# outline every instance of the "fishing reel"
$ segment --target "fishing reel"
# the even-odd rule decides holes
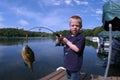
[[[56,46],[64,46],[64,44],[60,42],[57,42],[56,40]],[[60,35],[58,34],[55,35],[58,37],[60,37]]]

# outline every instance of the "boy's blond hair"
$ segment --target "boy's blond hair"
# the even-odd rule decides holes
[[[82,18],[79,16],[75,15],[75,16],[70,17],[70,23],[72,19],[74,19],[78,20],[81,27],[82,27]]]

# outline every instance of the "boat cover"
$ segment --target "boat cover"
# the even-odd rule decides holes
[[[120,32],[120,1],[114,1],[110,0],[104,4],[103,7],[103,12],[102,19],[103,25],[105,30],[109,30],[108,26],[110,22],[112,25],[112,30],[114,31],[115,30],[119,30]]]
[[[102,31],[98,34],[98,37],[109,38],[109,31],[104,31],[106,30]],[[112,31],[112,37],[115,38],[120,38],[120,31]]]

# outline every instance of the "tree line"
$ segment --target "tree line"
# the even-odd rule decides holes
[[[97,27],[93,28],[95,29],[82,29],[81,32],[86,36],[98,36],[99,33],[104,30],[103,26],[99,26]],[[66,34],[70,33],[70,30],[63,30],[65,31],[61,31],[55,32],[61,34],[65,36]]]
[[[27,32],[29,36],[32,37],[39,37],[37,36],[42,37],[55,36],[56,33],[61,34],[64,36],[68,34],[69,33],[71,32],[68,30],[58,31],[52,34],[51,33],[43,32],[42,32],[28,31],[23,29],[13,28],[0,28],[0,37],[25,37]],[[100,32],[104,30],[103,27],[104,26],[101,26],[97,27],[93,29],[83,29],[81,30],[84,35],[87,36],[97,36]]]
[[[1,28],[0,31],[0,37],[25,37],[27,33],[30,37],[35,37],[39,36],[43,37],[50,36],[50,34],[48,33],[42,32],[28,31],[23,29],[11,28]]]

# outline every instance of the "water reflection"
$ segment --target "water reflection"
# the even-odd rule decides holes
[[[25,37],[8,37],[10,38],[6,37],[0,37],[0,46],[6,46],[10,45],[8,46],[17,45],[22,45],[29,41],[29,43],[32,42],[39,42],[37,41],[42,42],[44,42],[49,40],[54,41],[54,40],[49,37],[43,37],[45,38],[41,37],[29,37],[28,41],[27,42]]]
[[[0,45],[4,46],[7,45],[11,45],[9,46],[14,45],[18,45],[22,44],[23,46],[25,38],[18,38],[20,37],[16,38],[12,38],[8,37],[10,38],[5,37],[4,39],[4,37],[0,37]]]
[[[96,42],[92,42],[92,41],[86,39],[86,44],[87,46],[91,46],[95,48],[97,48],[97,46],[98,46]]]
[[[55,47],[55,40],[51,38],[46,37],[42,38],[40,37],[32,38],[30,37],[28,42],[28,46],[26,43],[26,38],[18,39],[19,40],[13,39],[5,41],[6,39],[0,41],[0,64],[2,64],[0,67],[0,80],[37,80],[42,77],[56,70],[59,66],[63,66],[63,59],[64,61],[63,52],[63,47]],[[84,62],[83,66],[81,70],[86,73],[98,74],[103,75],[104,73],[104,69],[106,69],[100,66],[102,65],[97,65],[95,64],[101,61],[97,56],[96,53],[96,47],[97,45],[98,44],[87,41],[89,42],[86,42],[86,45],[84,53]],[[26,68],[25,66],[23,63],[23,61],[26,65]],[[34,62],[34,61],[36,61],[35,65]],[[29,72],[32,71],[33,69],[33,72]],[[4,44],[1,43],[3,42]],[[18,43],[20,44],[15,44]],[[26,69],[27,67],[27,71]],[[16,46],[17,45],[19,46]],[[32,50],[29,50],[30,49]]]
[[[32,71],[33,71],[33,63],[35,60],[34,52],[32,50],[28,45],[27,43],[23,48],[22,51],[22,55],[25,65],[29,67],[28,68]]]

